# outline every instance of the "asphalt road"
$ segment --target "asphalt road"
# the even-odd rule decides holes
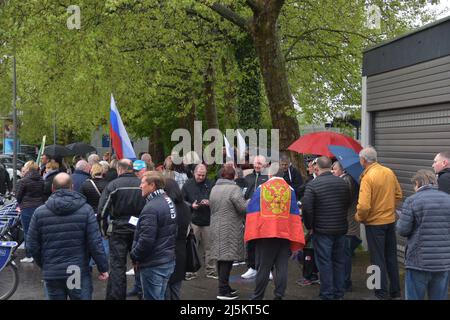
[[[33,263],[20,263],[19,261],[23,256],[23,250],[18,250],[18,257],[16,260],[20,273],[20,282],[17,292],[10,298],[13,300],[41,300],[45,299],[40,269]],[[183,281],[182,290],[182,300],[215,300],[217,295],[218,281],[213,279],[206,278],[202,269],[198,273],[198,278],[188,281]],[[372,292],[366,287],[366,281],[369,276],[366,272],[369,262],[367,253],[362,251],[358,251],[354,258],[352,278],[353,278],[353,292],[345,294],[344,300],[356,300],[365,299],[372,296]],[[298,263],[290,260],[289,265],[288,284],[286,292],[285,299],[290,300],[305,300],[318,299],[319,289],[319,285],[314,285],[306,287],[299,286],[296,282],[301,276],[301,268]],[[254,280],[245,280],[239,276],[246,271],[246,265],[240,265],[233,267],[230,280],[231,286],[239,291],[240,300],[248,300],[253,292],[254,286]],[[104,300],[106,291],[106,282],[99,281],[97,278],[98,272],[94,270],[93,275],[94,291],[93,298],[97,300]],[[265,299],[273,299],[273,281],[270,281],[265,294]],[[134,277],[127,276],[127,285],[130,290],[134,282]]]

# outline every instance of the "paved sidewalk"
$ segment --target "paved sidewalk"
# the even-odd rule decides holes
[[[20,271],[20,281],[19,288],[11,299],[14,300],[34,300],[45,299],[41,277],[40,269],[34,264],[22,264],[18,261],[23,255],[23,250],[18,250],[19,256],[16,260]],[[215,300],[217,295],[218,281],[213,279],[206,278],[202,269],[198,273],[198,278],[190,281],[183,281],[182,292],[182,299],[199,300]],[[366,272],[369,261],[367,252],[358,251],[354,258],[353,275],[353,292],[346,294],[345,299],[354,300],[364,299],[372,295],[371,291],[366,287],[366,282],[369,275]],[[306,287],[299,286],[296,282],[301,277],[301,267],[294,261],[289,261],[289,267],[288,284],[285,299],[290,300],[305,300],[318,299],[319,289],[319,285],[313,285]],[[233,267],[230,280],[231,286],[239,291],[240,300],[247,300],[250,298],[254,288],[254,281],[240,278],[240,275],[244,273],[247,269],[245,265],[241,265]],[[106,292],[106,283],[97,280],[98,271],[94,270],[93,274],[94,290],[93,299],[103,300]],[[266,291],[265,299],[273,299],[273,281],[270,281]],[[134,277],[127,276],[128,288],[131,289],[134,282]],[[402,287],[403,289],[403,273],[401,270]]]

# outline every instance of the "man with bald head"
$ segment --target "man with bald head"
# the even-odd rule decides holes
[[[132,161],[128,159],[123,159],[118,162],[118,177],[109,183],[102,193],[99,203],[98,211],[101,216],[103,224],[107,223],[108,213],[110,213],[111,223],[108,234],[110,237],[110,260],[111,276],[108,282],[106,299],[111,300],[125,300],[126,296],[126,277],[127,257],[131,249],[135,230],[138,218],[145,204],[145,200],[141,193],[139,178],[134,174]]]
[[[184,199],[191,208],[192,216],[192,227],[196,238],[199,242],[199,247],[203,252],[205,256],[205,269],[206,277],[216,279],[218,279],[216,268],[216,261],[211,260],[210,246],[211,242],[210,227],[210,214],[211,216],[209,200],[210,194],[213,184],[207,177],[207,167],[203,164],[198,164],[194,170],[194,177],[188,180],[182,187],[182,191]],[[186,276],[186,280],[190,280],[196,277],[195,273]]]
[[[52,185],[53,192],[45,204],[37,208],[32,218],[26,240],[34,260],[42,270],[46,289],[49,300],[81,300],[92,300],[92,280],[88,265],[91,256],[94,260],[100,273],[99,280],[108,280],[108,263],[102,243],[101,236],[93,209],[88,205],[84,196],[77,192],[73,191],[71,177],[65,173],[60,173],[55,176]],[[75,265],[80,269],[81,280],[79,288],[68,287],[68,277],[74,274],[71,270]]]

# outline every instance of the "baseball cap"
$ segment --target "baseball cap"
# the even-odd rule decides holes
[[[146,163],[144,161],[140,160],[135,160],[133,164],[133,168],[135,171],[139,171],[146,168]]]

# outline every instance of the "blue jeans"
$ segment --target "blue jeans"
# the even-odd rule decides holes
[[[449,272],[432,272],[422,271],[411,269],[406,269],[405,282],[405,290],[406,300],[425,300],[425,294],[427,294],[429,300],[447,300],[448,292]]]
[[[345,235],[328,235],[319,233],[315,233],[313,239],[313,244],[315,252],[315,259],[317,267],[319,271],[320,281],[320,298],[326,300],[335,299],[339,299],[343,297],[345,292],[344,288],[345,276]]]
[[[173,261],[168,263],[157,266],[140,268],[139,272],[140,272],[141,283],[143,292],[143,300],[164,300],[168,282],[172,273],[173,273],[175,266],[175,261]]]
[[[109,240],[107,239],[102,238],[102,242],[104,250],[105,250],[106,258],[109,259]],[[90,268],[91,267],[95,266],[95,262],[91,256],[89,264]]]
[[[140,274],[139,270],[135,271],[135,281],[134,286],[132,290],[133,292],[142,293],[142,287],[141,283]]]
[[[30,258],[31,256],[27,247],[26,238],[31,220],[33,214],[36,209],[37,208],[23,208],[25,209],[21,209],[21,213],[20,215],[21,221],[24,231],[25,246],[26,252],[26,257]]]
[[[352,287],[351,275],[352,273],[352,257],[356,248],[362,243],[362,240],[355,236],[347,236],[346,234],[345,239],[345,243],[346,241],[345,248],[345,289],[351,289]]]
[[[45,280],[45,286],[44,290],[46,294],[48,300],[67,300],[68,297],[71,300],[92,300],[92,282],[90,274],[88,275],[82,275],[81,278],[80,289],[69,289],[67,286],[67,279]]]

